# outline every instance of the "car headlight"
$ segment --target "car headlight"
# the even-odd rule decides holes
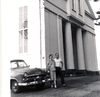
[[[26,71],[24,74],[24,77],[28,77],[26,76],[28,75]]]

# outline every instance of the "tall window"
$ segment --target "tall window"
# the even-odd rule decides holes
[[[75,8],[74,0],[72,0],[72,9],[76,9]]]
[[[79,12],[80,15],[81,13],[81,2],[82,1],[78,0]]]
[[[27,6],[23,6],[25,7],[20,7],[19,10],[19,53],[24,53],[28,52],[28,18],[27,14],[28,16],[27,10]]]

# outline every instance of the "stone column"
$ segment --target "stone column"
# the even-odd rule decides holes
[[[63,62],[63,68],[65,71],[65,65],[64,54],[64,50],[63,47],[64,49],[63,42],[63,36],[62,32],[63,34],[62,29],[62,18],[58,16],[57,17],[57,23],[58,35],[58,39],[59,51],[59,55]]]
[[[91,56],[91,70],[94,70],[95,66],[94,68],[94,51],[93,46],[94,48],[93,42],[93,40],[92,36],[93,38],[92,33],[90,33],[90,46],[91,50],[90,48]]]
[[[98,69],[97,56],[96,48],[95,35],[92,35],[92,39],[93,47],[93,54],[94,62],[93,67],[94,67],[93,71],[97,71]]]
[[[82,33],[82,29],[80,28],[78,28],[76,32],[76,40],[77,44],[76,42],[77,46],[77,50],[78,64],[78,69],[80,70],[84,70],[85,68],[84,59],[83,46]]]
[[[83,33],[83,37],[84,49],[84,54],[85,62],[85,66],[86,70],[92,70],[92,65],[91,52],[91,40],[90,42],[91,38],[90,40],[91,36],[90,38],[90,32],[87,31]]]
[[[68,21],[67,23],[66,21],[65,28],[65,41],[66,45],[65,43],[66,50],[65,52],[66,54],[66,65],[67,69],[74,69],[74,64],[73,55],[73,51],[72,38],[71,25],[72,24]]]

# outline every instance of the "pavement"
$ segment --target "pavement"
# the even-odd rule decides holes
[[[11,92],[11,97],[100,97],[100,76],[85,76],[81,77],[65,77],[66,88],[65,86],[64,88],[61,84],[60,78],[58,78],[58,88],[56,89],[50,87],[50,83],[46,83],[44,89],[40,90],[38,90],[34,87],[32,87],[24,88],[20,93],[16,94],[15,94]]]

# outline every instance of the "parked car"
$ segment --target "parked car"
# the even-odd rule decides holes
[[[30,66],[26,64],[24,60],[12,60],[10,61],[11,67],[11,74],[10,85],[12,92],[16,93],[20,92],[21,87],[30,86],[35,85],[38,89],[39,87],[39,89],[44,87],[45,83],[46,82],[47,82],[51,81],[50,76],[50,74],[46,72],[45,68],[44,70],[39,68],[30,68]]]

